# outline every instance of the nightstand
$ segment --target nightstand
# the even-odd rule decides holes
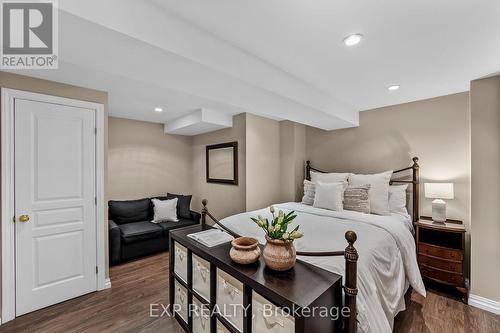
[[[464,267],[465,249],[465,227],[461,221],[453,220],[449,220],[445,223],[435,223],[430,218],[422,217],[416,224],[417,258],[422,277],[440,283],[455,287],[463,296],[463,301],[467,304],[468,292],[465,285]]]

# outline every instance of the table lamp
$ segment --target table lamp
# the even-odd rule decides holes
[[[446,222],[446,202],[442,199],[454,199],[454,188],[453,183],[425,183],[424,185],[426,198],[436,199],[432,201],[432,219],[433,221],[442,223]]]

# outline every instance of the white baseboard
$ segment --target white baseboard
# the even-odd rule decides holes
[[[500,302],[495,301],[479,296],[471,294],[470,295],[468,300],[468,304],[475,307],[500,315]]]

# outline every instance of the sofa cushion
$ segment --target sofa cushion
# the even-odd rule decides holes
[[[156,199],[163,200],[170,200],[176,198],[178,199],[177,206],[177,214],[178,218],[182,218],[189,219],[191,218],[190,209],[190,204],[192,199],[192,195],[186,195],[167,193],[167,196],[156,197],[158,198]]]
[[[179,219],[179,221],[177,222],[168,221],[166,222],[161,222],[157,224],[160,225],[163,230],[165,236],[166,235],[167,236],[169,231],[171,230],[196,224],[196,222],[190,219]]]
[[[154,223],[147,221],[138,222],[123,224],[119,226],[121,233],[122,238],[125,243],[130,243],[150,239],[162,237],[163,233],[163,229],[158,225]]]
[[[117,224],[121,224],[142,221],[147,221],[152,220],[153,216],[151,199],[146,198],[145,199],[131,200],[120,201],[110,200],[108,204],[109,208],[109,218],[116,222]]]

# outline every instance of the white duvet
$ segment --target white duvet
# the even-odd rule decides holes
[[[299,203],[292,202],[275,205],[275,209],[287,212],[293,210],[297,213],[297,217],[291,224],[292,228],[299,225],[305,236],[295,241],[295,246],[298,251],[328,251],[344,250],[347,245],[344,235],[347,230],[353,230],[357,235],[357,240],[354,245],[359,254],[358,269],[358,330],[362,332],[391,332],[394,318],[398,312],[405,309],[404,296],[409,284],[422,296],[426,294],[422,279],[417,264],[413,229],[410,217],[397,214],[389,216],[381,216],[350,211],[339,212],[316,208]],[[260,243],[265,244],[264,232],[250,218],[259,215],[270,218],[269,208],[235,215],[221,220],[222,224],[239,234],[256,238]],[[301,256],[297,258],[344,276],[345,264],[343,256],[329,257],[320,257]]]

